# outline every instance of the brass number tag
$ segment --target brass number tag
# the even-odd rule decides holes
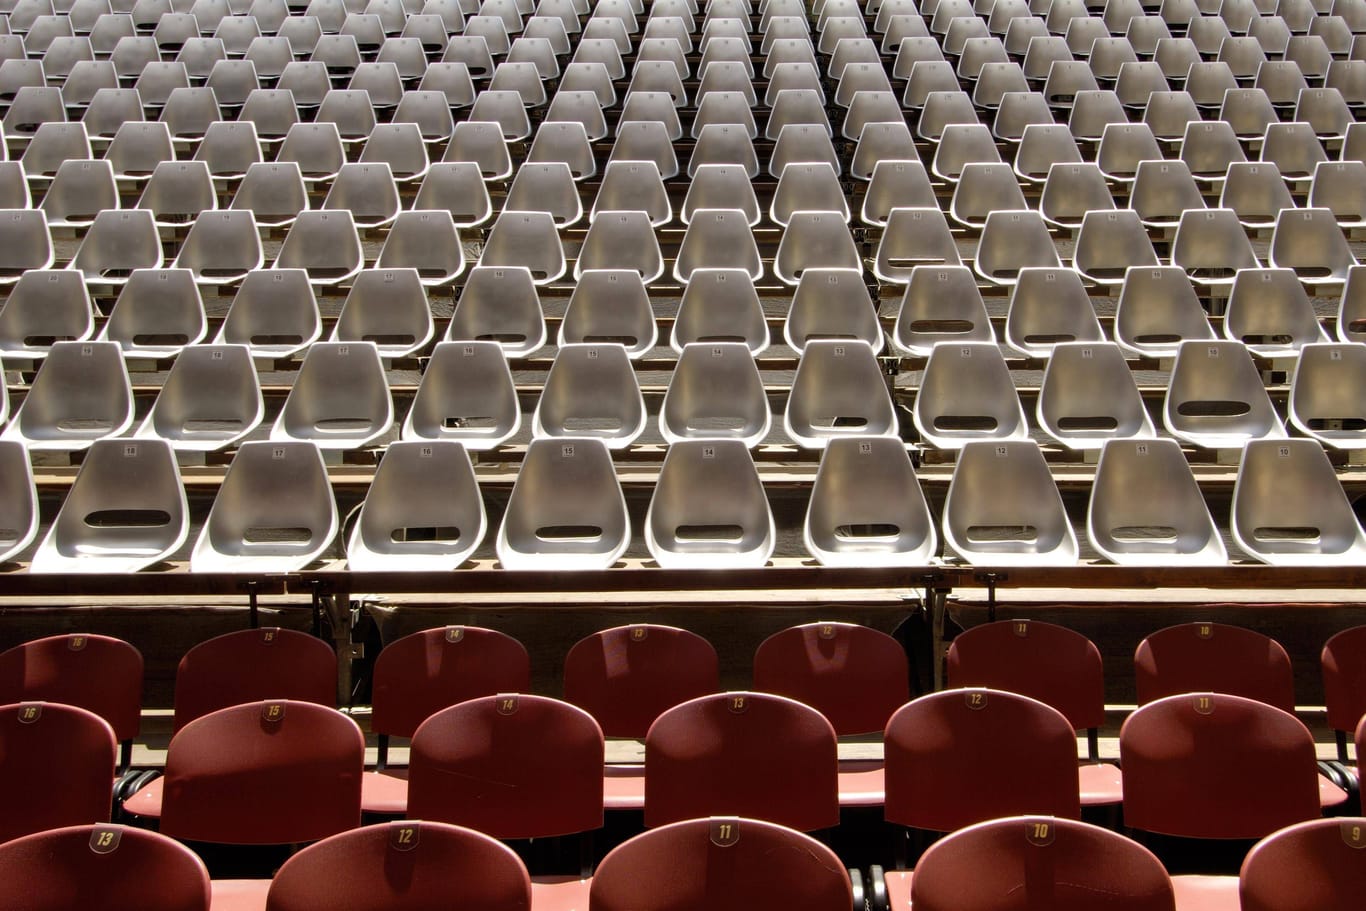
[[[1055,828],[1050,820],[1035,819],[1026,822],[1026,839],[1030,844],[1040,847],[1045,847],[1052,844],[1055,836],[1054,832]]]
[[[1016,637],[1021,638],[1027,638],[1029,634],[1029,621],[1025,620],[1016,620],[1012,622],[1012,629]]]
[[[1211,715],[1214,710],[1214,697],[1210,694],[1197,695],[1193,699],[1193,706],[1196,713],[1202,715]]]
[[[285,707],[283,703],[277,702],[268,702],[263,704],[262,711],[262,717],[264,721],[271,723],[277,723],[283,721],[285,714]]]
[[[646,640],[648,636],[648,629],[644,625],[630,628],[629,637],[631,642],[640,642]]]
[[[404,852],[413,850],[420,842],[420,832],[418,823],[408,821],[394,822],[390,828],[390,847],[395,850]]]
[[[1350,847],[1357,849],[1361,849],[1366,848],[1366,828],[1359,824],[1349,823],[1343,823],[1340,828],[1342,839]]]
[[[118,847],[121,840],[121,828],[106,826],[98,826],[92,829],[89,844],[90,849],[93,853],[104,855],[113,853]]]
[[[445,629],[445,642],[453,644],[461,642],[464,637],[464,628],[459,626],[450,626]]]
[[[719,847],[728,847],[737,844],[739,836],[739,820],[735,818],[712,818],[710,822],[710,838],[713,844]]]
[[[87,645],[89,640],[87,636],[78,634],[70,637],[67,644],[70,651],[77,652],[82,651]]]
[[[732,713],[739,714],[746,712],[748,708],[748,703],[747,696],[743,694],[733,694],[729,697],[728,704],[729,709]]]
[[[519,697],[516,695],[508,695],[505,694],[496,696],[496,708],[498,713],[502,715],[511,715],[517,712],[519,705]]]
[[[988,703],[988,697],[986,692],[978,690],[975,690],[965,693],[965,702],[967,707],[971,710],[980,710],[986,707]]]
[[[30,724],[35,723],[41,718],[42,712],[42,703],[23,703],[20,707],[18,715],[18,720],[24,724]]]

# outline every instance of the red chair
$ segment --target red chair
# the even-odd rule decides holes
[[[888,634],[852,623],[818,622],[788,628],[770,636],[759,645],[754,658],[754,688],[758,691],[786,696],[817,709],[828,719],[839,736],[881,732],[892,714],[910,699],[907,659],[901,645]]]
[[[754,690],[792,697],[822,712],[840,736],[881,732],[890,716],[910,698],[908,665],[902,646],[888,634],[852,623],[819,622],[788,628],[770,636],[761,643],[754,657]],[[885,787],[882,762],[851,760],[840,763],[840,803],[845,806],[876,806],[882,804]]]
[[[1080,817],[1076,732],[1060,712],[1037,700],[1000,690],[958,689],[927,695],[904,705],[890,720],[884,734],[887,784],[885,814],[886,821],[918,830],[948,832],[989,819],[1022,814],[1037,814],[1076,819]],[[891,907],[901,909],[910,901],[911,874],[899,869],[882,874]],[[904,840],[897,840],[898,866],[904,866]]]
[[[55,828],[0,844],[0,906],[9,911],[72,911],[77,908],[104,911],[208,911],[210,904],[210,880],[203,864],[193,852],[171,838],[150,831],[105,824]]]
[[[337,660],[331,647],[321,640],[302,632],[277,628],[243,630],[218,636],[199,644],[186,653],[178,666],[175,691],[174,727],[177,732],[191,721],[220,709],[245,703],[283,699],[306,702],[336,708]]]
[[[576,642],[565,658],[564,689],[565,700],[584,709],[596,719],[607,737],[643,739],[657,717],[672,706],[720,691],[718,655],[707,639],[680,628],[650,624],[637,624],[602,630]],[[615,764],[605,767],[604,804],[611,809],[640,809],[645,801],[642,764]]]
[[[1088,760],[1078,767],[1082,806],[1114,805],[1122,801],[1122,780],[1117,765],[1099,761],[1098,731],[1105,721],[1105,696],[1102,658],[1097,647],[1090,639],[1068,628],[1044,622],[1018,619],[982,624],[960,633],[951,643],[947,658],[947,684],[952,687],[982,687],[1009,691],[1034,698],[1060,711],[1077,731],[1087,732]]]
[[[1196,622],[1169,627],[1152,634],[1140,643],[1135,655],[1136,688],[1139,706],[1177,694],[1216,692],[1257,700],[1291,714],[1295,712],[1293,670],[1288,655],[1280,644],[1265,635],[1240,627],[1207,622]],[[1349,795],[1327,776],[1319,775],[1320,806],[1331,807],[1342,805]]]
[[[0,842],[48,829],[110,821],[117,745],[112,727],[96,714],[81,708],[55,703],[27,702],[0,706],[0,779],[9,783],[4,810],[0,815]]]
[[[107,721],[121,745],[120,770],[125,772],[131,760],[132,743],[139,733],[144,666],[142,655],[134,646],[120,639],[93,634],[65,634],[31,641],[0,653],[0,704],[34,701],[56,702],[87,709]]]
[[[645,824],[648,828],[707,815],[743,816],[770,821],[801,831],[814,831],[839,824],[837,739],[829,722],[815,709],[785,697],[762,693],[730,692],[697,698],[670,709],[656,720],[645,740]]]
[[[891,718],[884,735],[887,772],[886,820],[899,825],[944,833],[981,821],[1010,815],[1044,814],[1074,819],[1081,817],[1076,762],[1077,745],[1074,728],[1060,712],[1037,700],[1000,690],[960,689],[930,694],[908,703]]]
[[[757,909],[781,909],[785,911],[848,911],[852,906],[852,882],[837,856],[827,847],[808,836],[773,823],[745,818],[721,818],[684,820],[644,832],[615,848],[600,863],[589,894],[588,911],[753,911]]]
[[[1138,645],[1134,660],[1138,704],[1143,705],[1165,697],[1185,693],[1218,692],[1254,699],[1293,714],[1295,707],[1293,673],[1289,657],[1281,645],[1263,634],[1241,627],[1209,622],[1195,622],[1168,627],[1151,634]]]
[[[1308,729],[1292,715],[1256,700],[1231,695],[1206,693],[1171,696],[1138,708],[1125,722],[1120,733],[1121,766],[1124,777],[1124,814],[1126,824],[1137,829],[1180,837],[1222,839],[1256,839],[1292,823],[1319,817],[1317,770],[1314,741]]]
[[[377,736],[378,755],[377,770],[387,770],[390,737],[411,738],[423,721],[436,712],[469,699],[509,692],[523,692],[530,689],[530,661],[525,647],[516,639],[498,631],[464,626],[452,626],[416,632],[392,642],[381,651],[374,664],[371,729]],[[406,814],[407,786],[403,770],[384,774],[367,773],[363,785],[363,809],[368,813]]]
[[[602,826],[604,741],[600,728],[587,712],[559,700],[533,695],[504,694],[470,700],[433,714],[416,730],[410,751],[408,808],[410,817],[462,825],[499,839],[548,838],[592,831]],[[538,908],[582,908],[588,897],[587,856],[579,877],[534,877],[532,899]]]
[[[483,911],[528,911],[531,905],[531,884],[524,864],[512,850],[490,837],[466,828],[435,822],[402,821],[369,826],[329,837],[294,854],[277,872],[269,889],[266,911],[371,911],[380,907],[390,911],[427,911],[439,908],[468,908]]]
[[[1361,907],[1366,891],[1366,817],[1314,820],[1292,825],[1265,838],[1254,847],[1244,861],[1239,879],[1240,911],[1355,911]]]
[[[654,720],[666,710],[691,699],[717,692],[720,688],[717,652],[706,639],[683,629],[653,624],[638,624],[599,631],[577,642],[566,655],[564,671],[564,699],[588,711],[598,722],[607,737],[643,739]]]
[[[1172,911],[1175,907],[1172,883],[1162,863],[1142,845],[1109,830],[1078,821],[1042,816],[1019,816],[980,823],[954,832],[931,846],[918,862],[911,884],[911,906],[918,911]]]
[[[357,826],[360,820],[360,791],[365,739],[354,721],[332,708],[287,699],[235,705],[196,719],[174,735],[168,748],[165,774],[125,801],[125,810],[138,816],[160,817],[160,831],[177,838],[227,844],[252,845],[296,844],[311,841]]]
[[[1366,715],[1366,626],[1359,626],[1336,633],[1326,643],[1321,654],[1321,663],[1328,725],[1335,731],[1339,758],[1344,763],[1348,761],[1347,741],[1362,717]]]

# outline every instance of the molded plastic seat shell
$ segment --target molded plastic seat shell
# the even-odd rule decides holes
[[[652,556],[663,568],[715,569],[763,566],[774,551],[776,536],[773,516],[745,441],[736,439],[694,439],[671,442],[659,474],[645,521],[646,542]]]
[[[937,530],[904,444],[894,436],[844,438],[830,441],[823,452],[802,530],[806,549],[824,566],[922,566],[933,562],[938,552]]]
[[[1239,548],[1260,562],[1279,566],[1352,565],[1366,564],[1366,536],[1319,441],[1310,439],[1286,439],[1282,440],[1251,440],[1244,446],[1234,490],[1230,529]]]
[[[1090,542],[1103,557],[1117,564],[1143,566],[1184,565],[1221,566],[1228,560],[1224,544],[1178,442],[1170,439],[1108,440],[1101,451],[1088,508],[1087,531]]]
[[[959,456],[944,504],[943,529],[946,543],[953,553],[975,566],[1025,566],[1072,565],[1078,559],[1078,543],[1050,471],[1036,442],[1026,440],[966,442]]]
[[[604,441],[592,438],[532,439],[519,470],[498,535],[496,549],[503,568],[513,570],[570,571],[608,568],[624,553],[630,542],[631,526],[623,494]]]
[[[355,571],[444,571],[458,568],[482,542],[487,526],[485,510],[468,454],[460,443],[448,439],[390,443],[380,463],[347,544],[348,566]]]
[[[242,444],[231,463],[191,555],[192,572],[288,572],[302,569],[321,555],[333,541],[339,526],[336,504],[319,447],[310,442],[254,441]]]
[[[35,554],[29,570],[36,573],[131,573],[169,558],[185,541],[189,528],[188,505],[173,451],[168,442],[156,440],[126,440],[104,439],[93,442],[57,516]]]

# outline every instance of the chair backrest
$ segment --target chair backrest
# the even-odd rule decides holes
[[[670,443],[645,518],[645,542],[652,556],[662,566],[672,568],[731,568],[764,566],[775,549],[776,538],[773,514],[745,440],[733,439],[687,439]]]
[[[1362,851],[1366,846],[1366,817],[1342,817],[1302,822],[1286,827],[1264,838],[1246,856],[1239,876],[1239,897],[1243,911],[1303,911],[1350,908],[1366,888],[1366,864],[1362,863]]]
[[[470,829],[442,823],[403,820],[372,825],[331,836],[292,855],[274,876],[266,902],[266,911],[307,911],[321,907],[350,911],[382,905],[396,910],[446,906],[480,908],[489,911],[527,911],[531,904],[531,882],[523,862],[511,849],[490,837]]]
[[[653,827],[696,817],[736,814],[760,818],[808,832],[838,824],[837,748],[835,731],[818,711],[786,697],[754,692],[727,692],[696,698],[666,711],[651,726],[645,742],[645,825]]]
[[[311,442],[254,441],[241,444],[229,467],[190,559],[194,571],[211,571],[245,567],[263,571],[274,569],[281,571],[302,568],[324,551],[335,536],[339,522],[336,505],[319,448]]]
[[[1361,565],[1366,562],[1366,535],[1319,440],[1298,439],[1252,439],[1243,446],[1231,510],[1230,529],[1236,544],[1256,560],[1273,565]]]
[[[604,741],[601,729],[587,712],[561,701],[541,696],[507,693],[468,700],[437,712],[421,724],[413,738],[410,756],[408,815],[467,826],[497,838],[531,838],[569,835],[602,826]]]
[[[943,529],[946,542],[952,550],[969,561],[984,565],[1070,565],[1077,560],[1078,542],[1038,444],[1031,440],[982,440],[965,442],[957,463],[944,505]]]
[[[118,740],[123,741],[136,737],[139,732],[144,665],[141,653],[130,643],[108,636],[77,633],[51,636],[26,642],[0,653],[0,704],[34,701],[56,702],[83,708],[103,718],[112,728]]]
[[[1336,731],[1352,732],[1366,712],[1366,626],[1359,626],[1341,631],[1327,640],[1321,654],[1321,663],[1328,725]]]
[[[1041,816],[1020,816],[980,823],[951,834],[930,847],[917,863],[911,886],[911,900],[915,908],[930,911],[1116,911],[1174,911],[1173,885],[1162,863],[1148,849],[1117,833],[1084,822]]]
[[[210,904],[210,880],[203,863],[192,851],[175,840],[152,831],[116,825],[98,824],[51,829],[13,840],[0,846],[0,903],[9,911],[63,911],[76,907],[154,911],[208,911]]]
[[[901,644],[887,634],[855,623],[819,622],[794,626],[771,635],[760,644],[754,656],[754,689],[785,696],[820,710],[839,735],[872,733],[882,730],[893,713],[910,698],[908,664]]]
[[[929,563],[939,550],[937,529],[903,441],[894,435],[835,439],[827,442],[815,480],[803,526],[803,538],[806,548],[823,565],[872,566],[917,566]]]
[[[1105,719],[1105,696],[1102,658],[1096,645],[1085,636],[1065,627],[1041,621],[1019,619],[980,624],[954,637],[947,655],[947,684],[952,687],[989,687],[1030,697],[1059,710],[1076,730],[1101,727]]]
[[[603,630],[579,640],[566,654],[564,670],[564,699],[588,711],[598,722],[607,737],[644,738],[654,720],[665,711],[688,700],[718,692],[720,688],[717,652],[708,640],[687,630],[654,624],[636,624]]]
[[[179,549],[189,533],[188,505],[174,453],[167,441],[102,439],[92,443],[57,517],[34,556],[29,571],[45,573],[133,572],[165,559]]]
[[[116,756],[116,740],[111,726],[97,715],[82,708],[49,702],[22,702],[0,706],[0,773],[23,787],[16,787],[6,802],[6,811],[0,818],[0,842],[56,827],[109,821]]]
[[[288,699],[336,707],[337,658],[331,647],[322,640],[302,632],[278,628],[244,630],[220,635],[194,646],[182,658],[177,669],[175,695],[174,725],[177,732],[194,720],[222,708],[265,699]]]
[[[703,909],[710,911],[743,911],[759,907],[779,907],[792,911],[844,911],[852,902],[851,884],[842,863],[829,848],[807,835],[761,820],[725,817],[714,819],[690,819],[647,831],[616,847],[598,866],[589,894],[588,911],[673,911]]]
[[[1140,643],[1135,653],[1134,662],[1138,704],[1143,705],[1175,694],[1212,691],[1254,699],[1292,713],[1295,707],[1293,675],[1290,660],[1284,648],[1273,639],[1250,629],[1203,621],[1171,626],[1151,634]]]
[[[1217,693],[1184,693],[1150,703],[1132,712],[1120,731],[1125,823],[1137,829],[1194,838],[1260,838],[1285,825],[1319,816],[1320,809],[1314,741],[1308,730],[1292,715],[1253,699]]]
[[[414,632],[387,645],[375,660],[372,702],[372,729],[376,734],[410,737],[426,719],[438,711],[470,699],[511,692],[523,692],[530,688],[530,661],[525,647],[515,638],[493,630],[464,626],[451,626]]]
[[[190,722],[173,736],[167,752],[161,831],[176,838],[231,844],[292,844],[316,840],[357,826],[360,821],[360,796],[365,740],[355,722],[331,707],[284,699],[272,699],[222,708]]]
[[[1077,819],[1081,814],[1075,731],[1070,721],[1056,709],[1028,697],[999,690],[973,688],[948,690],[924,696],[905,705],[891,717],[884,733],[886,768],[886,820],[897,824],[935,831],[952,831],[983,820],[1028,812]]]
[[[1097,464],[1087,515],[1087,533],[1092,544],[1105,558],[1122,565],[1167,565],[1174,564],[1223,566],[1228,560],[1224,544],[1181,447],[1174,439],[1141,439],[1107,440]]]

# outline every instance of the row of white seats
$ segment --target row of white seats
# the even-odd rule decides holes
[[[844,439],[826,449],[812,489],[802,532],[806,549],[824,566],[925,566],[939,561],[941,528],[946,557],[981,566],[1074,565],[1080,558],[1079,541],[1044,457],[1033,441],[974,442],[961,453],[936,522],[902,441],[883,435]],[[110,439],[92,447],[57,516],[31,558],[30,572],[123,573],[150,567],[181,552],[191,530],[185,489],[169,443]],[[192,572],[292,572],[323,558],[339,532],[338,509],[322,457],[313,443],[256,442],[238,449],[188,557]],[[603,570],[615,564],[631,546],[631,517],[609,451],[599,439],[535,440],[526,452],[497,534],[495,551],[501,568],[517,571]],[[460,567],[483,543],[489,520],[469,456],[458,442],[393,443],[384,455],[345,547],[349,567],[357,571],[449,571]],[[773,512],[751,455],[738,440],[672,443],[660,468],[644,523],[648,554],[663,569],[739,569],[764,567],[777,549]],[[1101,557],[1125,565],[1225,565],[1231,556],[1176,442],[1156,439],[1109,442],[1097,466],[1085,522],[1089,539]],[[1242,451],[1228,528],[1238,548],[1255,560],[1274,565],[1359,565],[1366,561],[1366,536],[1324,451],[1314,440],[1250,441]],[[0,561],[23,554],[36,538],[40,523],[29,458],[22,445],[0,441],[0,526],[12,530],[0,547]]]

